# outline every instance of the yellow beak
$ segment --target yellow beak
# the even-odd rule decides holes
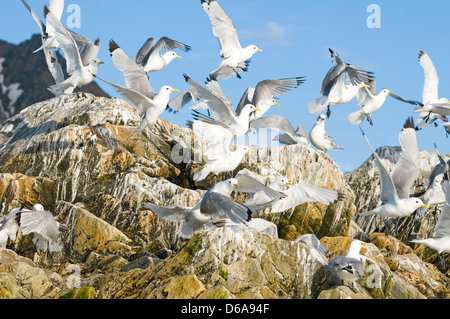
[[[179,90],[178,89],[174,89],[170,92],[179,92]]]
[[[259,49],[257,49],[257,52],[263,52],[263,50]]]
[[[292,183],[291,182],[287,182],[286,185],[292,185]]]
[[[234,184],[234,187],[239,187],[239,184]]]
[[[181,56],[177,55],[176,58],[183,58]]]
[[[276,103],[274,103],[275,106],[279,106],[280,108],[280,104]]]
[[[261,111],[261,110],[257,108],[257,109],[254,110],[256,111]]]
[[[422,205],[421,206],[421,207],[428,208],[430,207],[424,204]]]
[[[391,91],[389,91],[388,94],[393,94],[393,92]]]
[[[366,84],[364,84],[363,87],[370,88],[370,86]]]
[[[100,63],[99,61],[99,65],[103,64],[105,63],[101,61]]]

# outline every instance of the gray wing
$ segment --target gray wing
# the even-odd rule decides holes
[[[76,43],[83,63],[83,65],[87,66],[90,62],[92,60],[96,58],[99,52],[100,40],[101,39],[97,39],[94,44],[91,40],[84,36],[76,33],[72,31],[69,31],[69,32]]]
[[[186,216],[190,214],[193,208],[191,207],[176,206],[162,207],[149,202],[144,205],[145,208],[149,209],[154,213],[164,220],[176,223],[178,223],[184,220]]]
[[[400,96],[393,93],[388,96],[390,96],[398,100],[409,104],[416,105],[423,108],[424,104],[418,101],[410,100]]]
[[[337,256],[329,261],[328,266],[332,267],[336,269],[343,270],[355,275],[362,277],[364,274],[364,265],[362,261],[356,259],[343,256]]]
[[[380,183],[381,192],[380,195],[380,199],[383,204],[389,201],[397,201],[398,197],[397,191],[391,176],[382,163],[378,155],[372,147],[364,132],[361,130],[362,134],[373,153],[375,161],[379,171]]]
[[[156,39],[154,38],[148,38],[144,44],[140,49],[138,52],[135,60],[137,64],[142,64],[146,63],[144,61],[153,47],[156,41]]]
[[[271,80],[270,79],[261,81],[256,85],[252,104],[258,107],[259,103],[264,101],[273,99],[273,98],[284,94],[296,88],[301,84],[305,82],[303,77],[295,77],[293,78],[287,78],[283,79]]]
[[[286,196],[283,193],[275,190],[263,184],[254,178],[246,174],[240,173],[235,177],[238,181],[239,186],[234,189],[237,191],[249,193],[254,193],[262,191],[263,192],[272,199],[283,198]]]
[[[295,136],[295,131],[288,119],[283,116],[275,115],[260,118],[250,122],[249,128],[257,130],[267,128],[272,128],[287,134],[291,136]]]
[[[335,65],[329,70],[323,80],[320,92],[322,95],[327,96],[337,80],[342,73],[346,67],[346,65],[344,61],[339,57],[338,53],[333,51],[334,50],[329,49],[329,50],[331,54],[332,60]]]
[[[402,149],[401,157],[392,171],[392,179],[397,190],[397,193],[400,198],[409,198],[410,196],[411,189],[420,172],[420,156],[414,124],[411,118],[406,122],[405,127],[399,135],[399,139]]]
[[[236,114],[234,110],[233,104],[231,100],[230,100],[217,80],[213,75],[210,75],[206,82],[206,86],[210,89],[212,93],[223,101],[223,102],[229,109],[231,114]]]
[[[132,89],[146,96],[152,100],[156,94],[150,84],[146,73],[141,66],[135,63],[112,39],[109,44],[109,49],[114,66],[123,73],[124,78],[127,88]]]
[[[36,14],[31,8],[27,2],[26,0],[22,0],[22,2],[31,14],[34,20],[35,20],[39,27],[41,31],[42,36],[45,37],[46,37],[45,26],[44,24]]]
[[[72,74],[76,70],[81,70],[84,66],[79,53],[77,45],[71,35],[68,31],[45,5],[45,17],[48,24],[54,28],[55,36],[58,41],[66,59],[67,73]]]
[[[446,180],[442,183],[442,188],[446,198],[446,203],[443,207],[436,224],[434,230],[433,238],[439,238],[443,237],[448,236],[450,235],[450,182]]]
[[[439,164],[436,165],[433,169],[428,178],[428,188],[432,187],[434,181],[436,177],[437,176],[442,174],[449,169],[449,165],[442,155],[439,152],[435,143],[435,151],[437,155],[439,160]]]
[[[197,93],[197,89],[195,87],[191,86],[179,94],[174,97],[169,103],[169,106],[171,110],[176,112],[181,110],[184,106],[192,101],[193,102],[197,104],[201,99],[200,95]]]
[[[246,104],[252,104],[255,88],[251,87],[248,87],[242,96],[236,108],[236,114],[239,115]]]
[[[272,212],[274,213],[283,212],[289,209],[300,205],[306,202],[320,202],[326,205],[328,205],[338,200],[338,193],[337,191],[321,187],[315,185],[305,184],[297,184],[292,186],[287,190],[283,192],[286,196],[286,197],[275,202],[272,206]]]
[[[251,220],[252,212],[249,208],[239,203],[232,200],[231,198],[215,192],[207,192],[204,197],[201,203],[200,208],[201,213],[205,215],[212,216],[214,220],[214,218],[220,218],[227,217],[236,223],[243,223]]]

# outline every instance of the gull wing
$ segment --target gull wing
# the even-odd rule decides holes
[[[286,196],[281,192],[277,191],[263,184],[256,179],[246,174],[240,173],[235,177],[238,181],[239,186],[234,189],[237,191],[248,193],[256,193],[261,191],[265,193],[269,197],[272,199],[284,198]]]
[[[422,97],[423,101],[423,104],[428,105],[426,104],[436,103],[439,99],[438,95],[438,91],[439,79],[437,71],[430,57],[425,51],[421,50],[419,54],[419,62],[423,69],[424,73],[424,85]]]

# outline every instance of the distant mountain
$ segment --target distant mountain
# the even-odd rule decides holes
[[[4,121],[32,104],[46,100],[55,96],[46,88],[55,83],[46,65],[43,52],[32,53],[42,45],[40,34],[35,34],[28,40],[16,45],[0,40],[0,122]],[[82,88],[84,92],[91,93],[99,97],[110,97],[94,82]],[[59,60],[63,66],[63,70],[65,70],[65,61],[61,54]]]

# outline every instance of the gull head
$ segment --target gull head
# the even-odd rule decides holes
[[[33,207],[33,211],[43,211],[45,210],[43,206],[40,204],[35,204]]]
[[[413,212],[418,209],[422,207],[424,208],[428,208],[429,207],[425,204],[423,202],[421,199],[413,197],[412,197],[405,200],[405,209],[406,207],[409,211]]]
[[[323,123],[325,122],[327,118],[326,115],[322,114],[318,116],[317,121],[319,123]]]
[[[383,95],[387,96],[388,95],[393,94],[393,92],[387,89],[383,89],[380,93]]]
[[[247,113],[249,114],[253,112],[260,111],[261,111],[260,109],[251,104],[246,104],[242,110],[241,113]]]
[[[179,92],[179,90],[177,89],[175,89],[170,86],[166,86],[168,85],[161,87],[160,92],[159,90],[159,94],[165,93],[163,94],[169,94],[173,92]]]
[[[276,106],[280,106],[279,102],[278,104],[273,98],[271,102],[272,104],[272,105]]]
[[[281,190],[285,187],[290,186],[293,184],[285,177],[280,177],[276,179],[270,184],[270,187],[276,190],[282,191]]]
[[[177,58],[182,58],[182,57],[178,55],[178,54],[173,51],[169,51],[162,55],[162,58],[168,62],[166,63],[168,63]]]
[[[359,240],[353,240],[351,244],[350,245],[347,255],[347,257],[355,258],[359,260],[360,258],[360,253],[361,249],[365,248],[366,249],[365,243]]]
[[[439,103],[450,103],[448,99],[446,98],[440,98],[439,101]]]
[[[94,75],[96,75],[99,67],[102,64],[104,64],[104,62],[98,59],[92,59],[89,63],[87,67],[89,68]]]

